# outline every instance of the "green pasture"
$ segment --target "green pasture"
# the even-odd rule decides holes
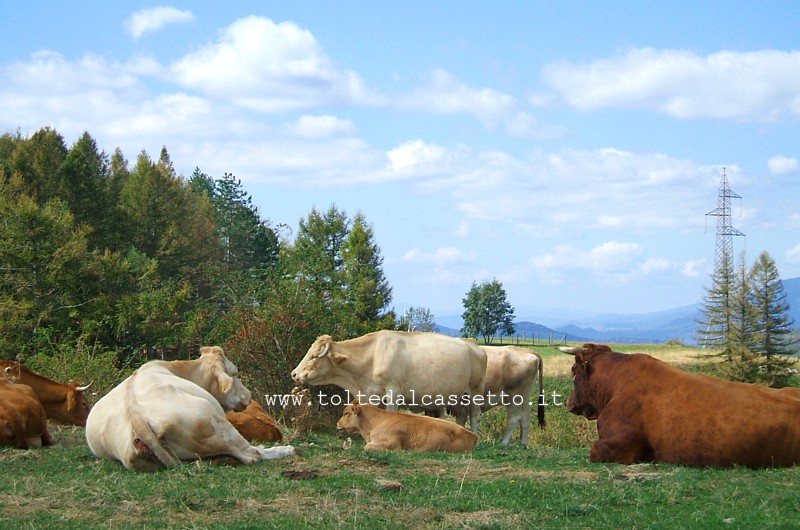
[[[568,414],[564,406],[572,385],[569,375],[548,375],[547,363],[556,364],[556,350],[541,348],[546,367],[547,429],[533,426],[528,448],[496,445],[505,425],[505,411],[494,409],[483,416],[481,440],[472,454],[364,453],[362,441],[335,433],[336,410],[318,410],[311,435],[297,436],[291,427],[284,429],[290,442],[302,451],[297,457],[250,466],[216,467],[194,462],[176,469],[148,474],[131,472],[114,462],[97,460],[89,453],[80,428],[55,426],[52,430],[58,444],[51,448],[27,451],[0,449],[0,528],[118,529],[127,528],[257,529],[262,528],[418,528],[422,529],[503,528],[665,528],[800,528],[799,469],[697,469],[661,464],[618,465],[589,463],[588,450],[596,435],[594,423]]]

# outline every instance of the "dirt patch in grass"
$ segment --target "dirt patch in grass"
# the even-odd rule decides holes
[[[444,512],[443,526],[447,527],[464,528],[472,528],[479,527],[494,528],[507,526],[511,527],[516,526],[521,514],[511,512],[507,510],[494,509],[496,510],[483,510],[472,512]]]

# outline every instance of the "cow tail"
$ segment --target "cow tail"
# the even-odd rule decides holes
[[[538,399],[537,416],[538,424],[540,428],[544,428],[546,426],[545,413],[545,399],[543,385],[543,360],[541,356],[537,352],[537,356],[539,360],[539,392]]]
[[[177,467],[181,462],[173,452],[168,450],[160,441],[150,425],[139,412],[136,405],[137,401],[133,392],[133,388],[136,372],[133,373],[127,385],[126,401],[126,413],[131,422],[134,439],[139,438],[150,450],[157,459],[167,468]]]

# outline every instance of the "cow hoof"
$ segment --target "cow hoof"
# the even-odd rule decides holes
[[[261,456],[262,460],[268,460],[284,458],[296,455],[297,451],[294,447],[290,445],[278,446],[270,448],[256,447],[256,448]]]

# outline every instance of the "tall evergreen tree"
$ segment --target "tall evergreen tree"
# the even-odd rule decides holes
[[[745,255],[743,251],[735,274],[731,302],[731,327],[730,338],[731,342],[751,351],[755,351],[755,345],[754,334],[756,330],[757,315],[752,298],[752,271],[747,270]]]
[[[214,188],[213,201],[217,214],[218,231],[222,245],[223,261],[229,270],[247,271],[264,270],[274,264],[277,259],[279,247],[278,239],[274,231],[270,229],[267,222],[261,219],[250,195],[244,191],[241,181],[227,173],[216,182]]]
[[[384,275],[382,267],[383,261],[379,248],[374,240],[374,231],[367,222],[363,214],[359,212],[355,217],[342,249],[343,269],[346,293],[352,306],[351,312],[355,328],[352,333],[358,335],[392,326],[394,318],[389,321],[384,321],[381,312],[391,302],[392,290]]]
[[[23,178],[29,191],[42,205],[52,198],[58,197],[60,188],[59,183],[59,170],[67,155],[67,148],[62,136],[53,129],[46,127],[37,132],[15,149],[11,163],[11,171],[19,173]]]
[[[166,160],[162,150],[162,158],[157,164],[153,164],[145,152],[141,153],[121,192],[120,202],[122,210],[130,221],[130,246],[158,260],[162,277],[176,278],[189,277],[198,271],[208,261],[218,259],[219,244],[209,244],[216,241],[214,215],[210,201],[190,191],[173,172],[170,161]]]
[[[789,313],[790,307],[786,299],[786,295],[775,262],[767,252],[762,252],[752,269],[752,304],[755,310],[756,317],[755,328],[753,335],[754,342],[753,350],[766,358],[768,365],[777,360],[779,356],[785,356],[797,353],[797,343],[790,338],[794,327],[794,320]]]
[[[127,251],[130,247],[131,235],[133,227],[130,219],[125,213],[121,201],[122,193],[128,181],[130,174],[127,161],[120,148],[116,148],[110,159],[109,166],[109,173],[107,185],[107,198],[109,202],[105,231],[105,247],[116,252]]]
[[[59,172],[59,196],[68,203],[77,223],[84,223],[91,227],[92,231],[89,235],[89,244],[91,248],[104,249],[111,237],[109,233],[113,225],[109,222],[114,205],[109,192],[109,176],[108,157],[98,149],[95,141],[86,131],[69,151]]]
[[[712,276],[712,286],[706,289],[706,293],[702,305],[703,320],[698,322],[698,334],[699,342],[702,347],[715,349],[720,351],[719,355],[728,360],[732,358],[731,347],[735,342],[732,337],[735,331],[734,324],[734,314],[736,310],[734,304],[736,297],[736,279],[731,259],[723,259]]]
[[[291,260],[299,275],[311,285],[313,289],[321,293],[327,293],[326,298],[330,301],[332,293],[342,286],[341,274],[343,266],[342,250],[349,228],[349,221],[345,212],[340,212],[334,204],[325,213],[321,213],[314,207],[305,220],[301,219],[299,223],[298,233],[291,251]]]

